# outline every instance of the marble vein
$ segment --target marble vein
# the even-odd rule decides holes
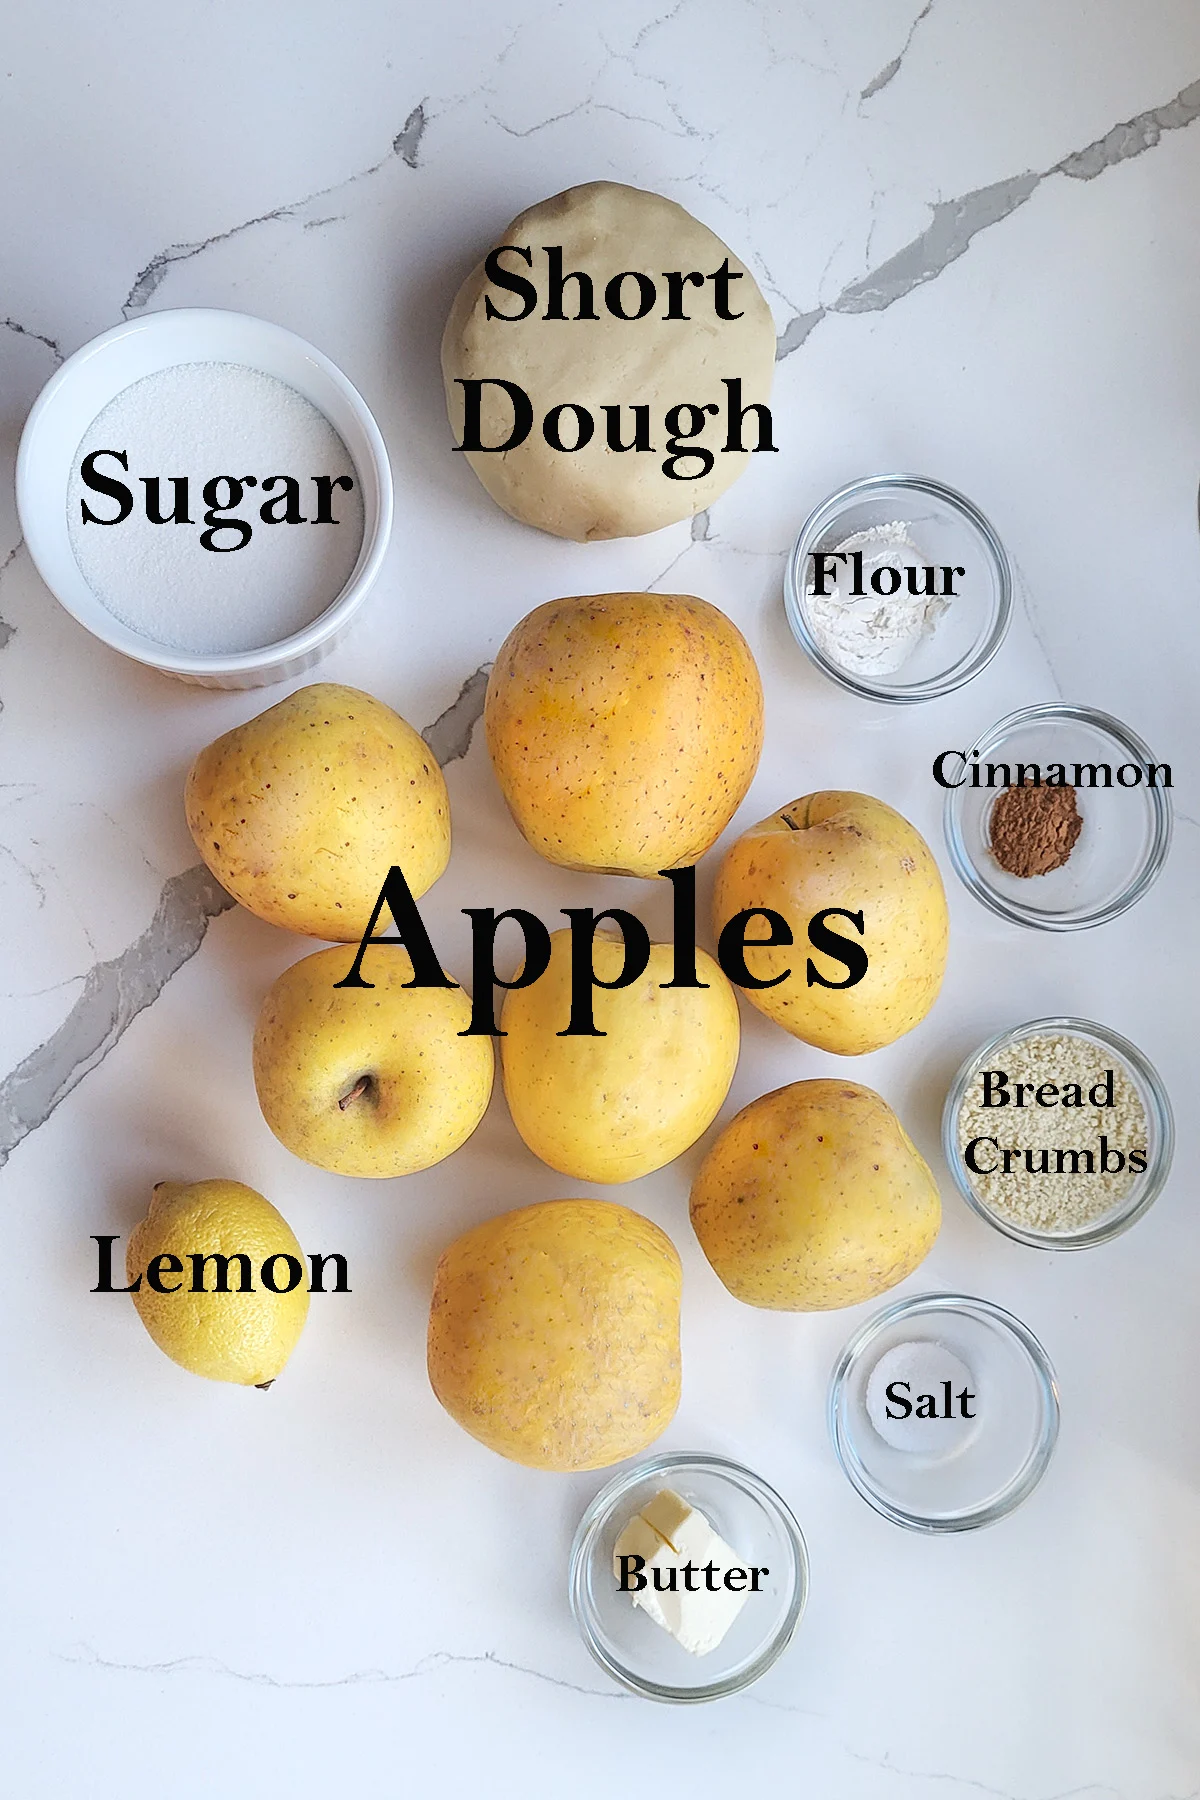
[[[123,317],[127,319],[139,312],[149,303],[174,264],[189,260],[217,244],[227,241],[260,224],[290,217],[304,201],[285,204],[200,240],[172,244],[157,252],[138,273],[121,308]]]
[[[853,1760],[902,1778],[924,1782],[952,1782],[957,1788],[989,1796],[993,1800],[1024,1800],[1008,1790],[971,1778],[952,1773],[909,1769],[895,1763],[887,1756],[880,1758],[865,1755],[844,1744],[842,1748]],[[1038,1796],[1035,1800],[1097,1800],[1106,1795],[1121,1800],[1120,1790],[1104,1782],[1086,1782],[1066,1790],[1060,1790],[1048,1796]]]
[[[788,547],[778,550],[757,550],[738,545],[714,531],[710,511],[706,509],[692,516],[690,523],[689,539],[662,570],[645,582],[645,592],[657,591],[658,586],[697,545],[705,545],[721,553],[742,557],[781,559],[788,553]]]
[[[418,152],[428,123],[424,101],[412,109],[400,131],[393,141],[392,154],[398,156],[411,169],[415,170],[418,166]]]
[[[1200,115],[1200,79],[1183,88],[1171,101],[1116,125],[1103,137],[1054,165],[1048,174],[1060,173],[1072,179],[1091,180],[1110,168],[1157,145],[1165,133],[1190,126]]]
[[[657,584],[664,580],[698,541],[707,541],[707,539],[697,539],[693,534],[688,543],[671,559],[664,569],[660,571],[646,582],[645,591],[652,592],[657,588]]]
[[[440,765],[465,757],[470,747],[475,726],[482,715],[491,663],[481,664],[464,682],[455,700],[421,734]]]
[[[800,348],[812,331],[826,316],[827,308],[821,305],[810,311],[794,315],[779,335],[776,350],[776,361],[783,360]]]
[[[883,310],[938,275],[965,253],[975,236],[1005,218],[1026,202],[1045,177],[1030,171],[933,205],[931,222],[923,233],[874,270],[845,288],[829,310],[848,314]]]
[[[669,134],[711,143],[713,133],[700,128],[687,119],[673,96],[671,82],[638,67],[637,54],[650,34],[671,23],[682,13],[689,0],[680,0],[670,11],[649,21],[640,28],[626,50],[619,50],[599,27],[597,36],[607,58],[596,70],[587,93],[573,106],[522,128],[510,126],[498,117],[494,109],[488,112],[488,119],[507,135],[517,138],[531,137],[551,126],[585,113],[603,113],[617,117],[631,124],[649,125],[661,131],[671,130],[663,120],[598,99],[597,91],[611,64],[618,62],[628,66],[635,79],[656,89],[662,103],[678,129]],[[520,34],[520,30],[497,58],[497,69],[505,63]]]
[[[265,1672],[238,1670],[211,1656],[195,1655],[146,1664],[106,1659],[84,1644],[72,1652],[58,1655],[63,1662],[121,1673],[137,1673],[158,1676],[182,1674],[212,1675],[271,1689],[315,1691],[376,1684],[398,1684],[421,1678],[450,1667],[480,1667],[495,1668],[522,1675],[577,1694],[607,1700],[628,1701],[632,1696],[617,1689],[593,1689],[492,1653],[466,1654],[437,1651],[422,1657],[412,1668],[395,1673],[375,1668],[323,1679],[284,1679]]]
[[[145,932],[115,958],[95,964],[85,978],[82,991],[61,1026],[0,1081],[0,1169],[18,1144],[48,1119],[61,1101],[109,1054],[133,1020],[155,1001],[173,975],[199,950],[211,921],[236,904],[202,863],[166,881],[153,920]],[[482,665],[464,682],[457,697],[422,734],[440,765],[465,756],[483,707],[490,663]]]
[[[28,338],[43,345],[50,350],[57,363],[61,365],[66,357],[55,339],[33,330],[10,317],[5,317],[2,322],[4,329],[17,335]]]
[[[930,14],[934,0],[926,0],[926,3],[914,20],[899,53],[877,73],[875,77],[861,90],[860,101],[866,101],[887,87],[899,72],[919,26]]]
[[[1115,125],[1103,136],[1042,171],[1026,171],[932,206],[930,223],[923,232],[880,265],[843,289],[832,302],[793,316],[777,339],[777,360],[783,360],[800,348],[817,325],[828,315],[882,311],[934,279],[967,251],[975,237],[1025,205],[1045,181],[1055,176],[1091,181],[1108,169],[1154,148],[1167,132],[1189,127],[1200,115],[1200,79],[1184,87],[1168,102]]]
[[[61,1101],[107,1056],[133,1020],[155,1000],[172,975],[198,951],[211,919],[235,905],[204,865],[198,865],[166,881],[153,919],[144,933],[115,958],[95,964],[85,979],[83,990],[61,1026],[0,1082],[0,1168],[14,1148],[50,1116]]]
[[[1041,652],[1053,684],[1057,698],[1061,701],[1065,699],[1063,685],[1044,634],[1041,614],[1031,586],[1015,557],[1010,551],[1009,558],[1012,569],[1015,596],[1019,601],[1033,636]]]
[[[9,861],[28,881],[38,898],[38,911],[43,910],[49,901],[45,884],[31,865],[18,856],[16,852],[7,844],[0,844],[0,855]],[[44,989],[27,992],[23,997],[32,998],[69,984],[75,978],[67,977],[63,982],[55,983]],[[96,949],[85,925],[84,932],[87,939],[89,949]],[[9,995],[11,999],[17,996]]]
[[[570,119],[596,105],[591,93],[576,105],[565,111],[551,115],[528,127],[518,128],[510,126],[503,121],[493,112],[489,113],[489,120],[508,136],[520,139],[531,137],[553,125]]]
[[[673,556],[670,562],[646,583],[646,592],[651,592],[659,581],[665,581],[677,563],[681,561],[694,544],[713,544],[712,519],[709,515],[709,509],[703,507],[703,511],[691,514],[691,524],[684,549]]]
[[[6,574],[23,547],[23,539],[19,539],[17,543],[12,547],[0,564],[0,583],[2,583]],[[0,617],[0,650],[3,650],[15,635],[17,628]]]
[[[410,112],[387,152],[372,164],[350,176],[199,240],[172,244],[157,252],[138,273],[122,306],[122,316],[127,319],[145,308],[165,279],[174,264],[190,260],[217,244],[224,243],[262,224],[289,219],[315,201],[375,175],[389,162],[398,158],[413,170],[418,167],[418,151],[427,123],[424,106],[422,102]]]

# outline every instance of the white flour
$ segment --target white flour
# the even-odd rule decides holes
[[[852,568],[842,564],[834,581],[826,577],[827,595],[817,595],[810,573],[806,595],[808,617],[816,642],[828,658],[849,673],[871,676],[893,674],[905,664],[923,637],[933,631],[949,603],[944,597],[910,595],[905,588],[886,598],[872,592],[856,598],[849,592],[853,579]],[[872,571],[902,563],[925,564],[925,556],[909,536],[909,526],[897,520],[859,530],[833,547],[834,554],[863,553],[863,585],[869,588]]]
[[[190,363],[145,377],[119,393],[89,426],[75,456],[67,497],[69,535],[76,560],[93,593],[116,618],[160,645],[191,652],[238,652],[271,644],[303,628],[322,613],[343,588],[357,560],[363,537],[363,508],[356,471],[343,441],[323,414],[289,385],[249,367],[226,363]],[[133,497],[132,511],[118,524],[84,523],[83,505],[100,519],[115,518],[122,501],[86,485],[80,468],[85,456],[100,449],[127,453],[128,471],[111,457],[100,458],[93,472],[123,483]],[[253,531],[242,548],[206,550],[201,542],[207,510],[239,515]],[[281,484],[264,494],[262,482],[285,475],[298,479],[300,523],[264,523],[259,509],[284,495]],[[159,477],[159,511],[170,518],[176,498],[173,476],[188,476],[188,523],[150,523],[144,477]],[[221,485],[214,508],[202,496],[206,482],[222,476],[255,478],[234,508],[219,506],[231,490]],[[333,489],[328,509],[336,523],[315,523],[320,501],[312,480],[315,475],[350,478],[354,487]],[[223,547],[238,537],[228,530],[213,540]]]

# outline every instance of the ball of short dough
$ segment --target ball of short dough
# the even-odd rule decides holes
[[[600,1468],[642,1451],[664,1430],[676,1410],[680,1388],[679,1323],[681,1276],[679,1257],[668,1237],[652,1222],[618,1203],[577,1199],[543,1202],[503,1214],[467,1231],[447,1248],[437,1266],[428,1332],[428,1373],[437,1398],[461,1427],[490,1448],[526,1466],[567,1472]]]
[[[757,768],[763,733],[763,695],[757,667],[741,632],[718,608],[692,596],[628,593],[565,598],[536,608],[507,636],[489,677],[485,713],[488,748],[504,799],[528,843],[549,860],[574,869],[649,877],[664,869],[691,866],[717,840],[743,799]]]
[[[510,250],[499,267],[534,284],[539,299],[526,318],[517,317],[524,299],[489,281],[482,260],[460,287],[444,331],[442,357],[448,409],[456,444],[464,442],[465,380],[481,379],[481,444],[502,445],[514,424],[514,406],[497,381],[509,381],[528,395],[534,419],[525,442],[501,454],[467,450],[467,459],[494,500],[515,518],[558,536],[583,541],[640,535],[692,516],[714,502],[742,472],[759,439],[760,415],[746,415],[742,451],[725,451],[729,392],[723,380],[741,380],[741,406],[769,401],[777,345],[772,315],[751,273],[710,230],[675,203],[657,194],[610,182],[593,182],[557,194],[518,216],[495,242],[530,250],[529,263]],[[577,451],[552,448],[541,428],[547,411],[565,402],[588,410],[595,434]],[[561,270],[589,276],[595,317],[576,317],[584,301],[579,283],[565,280],[560,318],[547,318],[551,279],[545,246],[561,250]],[[720,407],[695,439],[679,437],[665,419],[679,405]],[[609,448],[606,404],[620,406],[618,443],[636,445],[634,405],[646,407],[650,450]],[[607,284],[624,273],[616,305],[635,314],[649,290],[633,281],[638,274],[654,285],[654,300],[643,318],[614,316],[605,300]],[[672,464],[676,479],[666,473],[670,437],[709,448],[713,462],[705,474],[697,457]],[[683,285],[673,320],[668,271],[704,279]],[[726,266],[728,319],[717,316],[722,287],[707,278]],[[565,414],[559,437],[571,444],[580,426],[576,413]],[[685,411],[677,431],[686,433],[697,421]]]

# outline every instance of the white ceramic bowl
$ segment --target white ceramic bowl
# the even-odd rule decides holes
[[[16,467],[16,499],[24,539],[41,577],[61,604],[92,634],[116,650],[172,676],[204,686],[244,689],[300,675],[339,643],[378,574],[391,531],[393,500],[391,471],[382,437],[367,404],[343,373],[318,350],[285,328],[248,315],[213,309],[175,309],[152,313],[118,326],[82,347],[56,372],[36,400],[22,434]],[[314,621],[285,639],[254,649],[227,653],[190,653],[159,644],[117,620],[96,598],[78,566],[70,543],[66,499],[73,461],[88,426],[109,402],[134,382],[181,363],[220,362],[242,364],[286,383],[324,414],[343,441],[356,469],[364,514],[363,537],[357,561],[342,591]]]

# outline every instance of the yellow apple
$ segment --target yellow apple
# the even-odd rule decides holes
[[[417,732],[389,707],[357,689],[322,682],[302,689],[201,750],[189,772],[185,793],[186,819],[201,856],[223,886],[256,916],[295,932],[346,943],[362,937],[391,864],[401,866],[414,897],[420,897],[445,870],[450,850],[449,804],[444,779],[434,756]]]
[[[494,1058],[490,1037],[460,1035],[470,1023],[471,1002],[462,988],[410,988],[413,966],[405,949],[373,946],[362,956],[361,975],[373,988],[336,988],[352,966],[355,951],[339,946],[310,955],[283,972],[263,1000],[254,1036],[252,1068],[260,1105],[270,1130],[298,1157],[338,1174],[383,1178],[408,1175],[441,1161],[467,1140],[485,1114],[493,1082]]]
[[[574,1472],[603,1467],[643,1451],[669,1424],[680,1397],[680,1261],[672,1242],[656,1224],[620,1204],[576,1198],[529,1205],[488,1220],[451,1242],[437,1265],[428,1331],[428,1373],[436,1397],[461,1427],[491,1449],[529,1467]]]
[[[520,830],[534,849],[554,863],[587,871],[645,876],[694,864],[727,826],[753,779],[762,744],[763,698],[759,674],[749,647],[733,622],[715,607],[693,596],[619,593],[567,598],[541,605],[516,626],[500,648],[489,679],[485,710],[487,744],[501,792]]]
[[[817,1079],[796,1082],[751,1102],[725,1127],[703,1162],[692,1187],[690,1213],[701,1247],[721,1281],[737,1299],[758,1307],[796,1311],[827,1310],[854,1305],[880,1295],[913,1272],[929,1252],[940,1228],[941,1206],[936,1180],[889,1105],[871,1088],[844,1080]]]
[[[560,1036],[571,1014],[571,931],[552,933],[550,967],[535,984],[508,992],[502,1012],[501,1060],[506,1098],[515,1124],[528,1147],[548,1165],[575,1179],[603,1183],[628,1181],[666,1165],[690,1146],[711,1124],[726,1097],[739,1057],[740,1019],[734,990],[711,957],[696,949],[696,971],[703,988],[671,987],[675,952],[670,944],[652,944],[647,970],[626,988],[597,988],[593,1003],[594,1022],[603,1036]],[[614,935],[600,931],[594,937],[593,967],[602,981],[617,978],[624,962],[624,947]]]
[[[824,791],[796,800],[745,832],[727,851],[717,876],[713,917],[718,935],[738,912],[759,908],[780,914],[790,930],[793,943],[746,949],[746,966],[754,978],[777,984],[745,991],[753,1005],[795,1036],[822,1049],[845,1055],[865,1054],[892,1042],[921,1022],[937,997],[945,968],[948,940],[948,912],[939,869],[925,840],[898,812],[875,798],[851,792]],[[852,965],[829,950],[820,925],[810,934],[811,921],[832,909],[823,927],[867,959],[865,972],[855,981]],[[752,921],[745,936],[748,946],[767,937],[765,922]]]

